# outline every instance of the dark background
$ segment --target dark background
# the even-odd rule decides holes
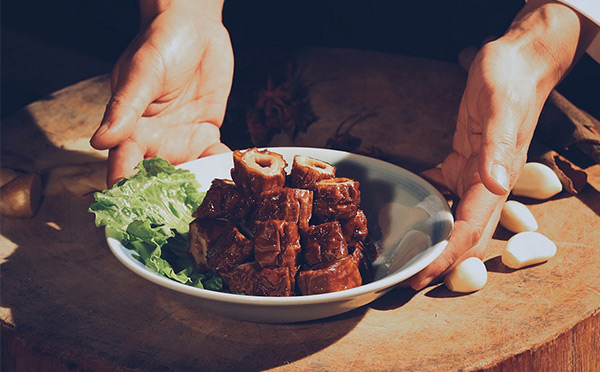
[[[501,36],[522,5],[522,0],[482,0],[380,1],[312,1],[271,1],[229,0],[225,2],[224,22],[230,32],[235,52],[240,54],[247,50],[314,46],[370,49],[456,62],[459,51],[467,45],[479,46],[485,38]],[[1,2],[2,51],[1,56],[1,113],[4,118],[20,108],[57,90],[93,76],[109,72],[116,59],[138,30],[137,1],[109,0],[6,0]],[[600,117],[598,91],[600,85],[600,68],[589,56],[585,56],[559,89],[583,108]]]

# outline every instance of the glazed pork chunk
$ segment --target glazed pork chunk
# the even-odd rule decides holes
[[[259,264],[255,262],[248,262],[240,265],[230,272],[221,274],[230,291],[234,293],[243,293],[247,295],[264,296],[290,296],[294,294],[296,269],[288,267],[270,268],[261,268]]]
[[[357,242],[364,242],[368,235],[367,220],[366,216],[360,208],[353,217],[349,219],[344,219],[340,221],[344,237],[349,245],[352,245]]]
[[[199,271],[211,271],[211,267],[208,265],[207,258],[209,247],[225,230],[228,224],[224,221],[208,219],[196,219],[191,222],[188,235],[189,244],[189,251],[194,260]]]
[[[259,196],[253,216],[255,221],[265,221],[273,219],[279,220],[283,220],[297,223],[300,229],[307,228],[312,215],[313,201],[313,192],[309,190],[290,188],[283,188],[264,192]]]
[[[334,178],[336,170],[335,166],[323,161],[303,155],[296,155],[294,158],[290,175],[290,182],[292,187],[312,190],[317,182],[325,179]]]
[[[325,179],[320,181],[315,184],[314,197],[313,214],[318,217],[324,219],[349,219],[355,216],[359,208],[360,200],[359,182],[348,178],[336,177],[337,178]]]
[[[286,173],[285,168],[287,164],[281,155],[267,150],[260,150],[253,148],[245,151],[237,150],[233,152],[233,167],[231,171],[231,175],[232,179],[243,194],[251,198],[256,198],[263,192],[269,190],[275,190],[283,188],[286,180]]]
[[[339,291],[360,286],[362,284],[362,280],[359,267],[353,255],[347,255],[322,268],[319,267],[308,270],[300,271],[297,276],[297,285],[302,295],[309,295],[326,293]]]
[[[298,257],[301,250],[300,237],[297,224],[288,221],[276,220],[270,220],[260,223],[256,231],[254,239],[255,249],[254,253],[256,262],[263,268],[290,267],[296,267],[298,264]]]
[[[332,262],[347,255],[348,253],[348,247],[342,232],[341,226],[338,221],[332,221],[321,224],[311,226],[303,231],[302,243],[304,259],[305,263],[310,267],[321,264]]]
[[[202,203],[195,212],[193,216],[200,219],[207,218],[220,219],[218,218],[231,219],[243,219],[250,213],[250,204],[247,198],[242,194],[232,180],[214,179]]]
[[[189,250],[193,257],[198,268],[215,272],[220,273],[228,272],[238,265],[248,260],[251,256],[253,252],[253,241],[249,239],[240,232],[237,227],[230,222],[226,221],[207,219],[196,219],[190,225],[190,230],[189,234],[190,246]]]

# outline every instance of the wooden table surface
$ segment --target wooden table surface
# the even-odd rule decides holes
[[[515,271],[502,266],[499,255],[511,234],[499,227],[485,257],[489,283],[480,291],[466,295],[454,294],[441,285],[432,285],[419,292],[399,287],[368,306],[327,319],[296,324],[272,325],[238,321],[200,310],[193,298],[150,283],[124,268],[108,250],[102,230],[94,227],[93,216],[87,212],[92,196],[75,197],[65,194],[45,198],[38,214],[32,219],[1,218],[0,246],[2,281],[0,308],[3,370],[158,371],[480,371],[600,371],[600,166],[591,167],[589,183],[577,197],[562,193],[547,201],[528,203],[543,233],[557,243],[558,254],[547,263]],[[307,50],[298,57],[304,65],[303,76],[310,81],[309,96],[319,120],[293,142],[298,145],[320,146],[344,118],[376,112],[355,126],[352,133],[362,138],[366,147],[377,144],[400,165],[415,171],[439,163],[448,149],[465,75],[458,65],[378,53],[343,50]],[[73,85],[29,106],[2,123],[2,165],[43,171],[51,165],[99,161],[106,155],[71,145],[93,134],[109,96],[109,77],[102,76]],[[273,144],[286,145],[287,138],[275,138]]]

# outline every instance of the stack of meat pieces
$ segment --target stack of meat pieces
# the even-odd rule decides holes
[[[305,156],[295,156],[290,174],[286,174],[286,162],[279,153],[254,149],[233,152],[234,167],[231,171],[232,180],[214,179],[203,202],[194,214],[195,219],[189,227],[190,250],[199,270],[215,272],[222,277],[232,293],[263,296],[277,296],[306,295],[333,292],[359,286],[370,277],[371,261],[365,251],[367,232],[367,218],[360,208],[359,182],[351,179],[336,177],[334,165]]]

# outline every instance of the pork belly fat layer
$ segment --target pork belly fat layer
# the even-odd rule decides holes
[[[303,155],[296,155],[294,158],[290,175],[291,185],[296,188],[313,189],[316,183],[321,180],[335,177],[336,167],[326,162]]]
[[[284,187],[286,176],[285,168],[287,164],[281,155],[267,150],[260,151],[255,148],[244,151],[237,150],[233,152],[233,161],[234,165],[231,171],[232,178],[235,183],[246,196],[257,197],[263,192],[267,190],[274,190]]]
[[[319,217],[326,218],[349,219],[354,217],[359,208],[361,199],[359,188],[359,182],[348,178],[336,177],[336,178],[321,180],[315,184],[314,197],[313,214]]]

